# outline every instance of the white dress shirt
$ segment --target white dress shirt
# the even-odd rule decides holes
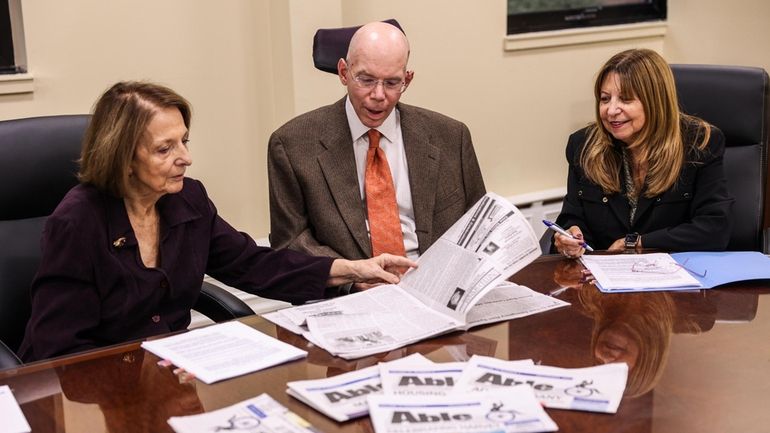
[[[400,114],[395,108],[377,129],[381,135],[380,146],[383,150],[387,158],[394,184],[406,254],[411,259],[416,259],[419,255],[418,243],[410,185],[407,161],[400,124]],[[369,144],[367,132],[370,128],[364,125],[358,117],[348,97],[346,103],[346,113],[353,141],[359,185],[362,200],[366,201],[365,192],[365,182],[366,160]],[[369,226],[369,222],[367,217],[367,231]]]

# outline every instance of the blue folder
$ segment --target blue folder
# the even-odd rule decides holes
[[[738,252],[688,252],[671,254],[672,258],[689,271],[702,284],[703,288],[711,288],[733,282],[770,279],[770,257],[758,252],[742,251]],[[705,273],[705,277],[700,277]]]

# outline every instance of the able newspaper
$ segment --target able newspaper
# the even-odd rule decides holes
[[[257,397],[214,411],[195,415],[171,417],[167,422],[176,433],[206,433],[222,431],[229,431],[263,433],[320,433],[314,427],[301,417],[290,411],[267,394],[263,393]]]
[[[478,202],[418,259],[418,268],[409,270],[398,285],[383,285],[358,293],[326,301],[281,310],[263,315],[266,319],[302,336],[332,354],[348,360],[395,349],[448,331],[468,329],[473,326],[527,316],[570,304],[505,280],[540,256],[539,244],[531,227],[518,209],[505,199],[489,192]]]

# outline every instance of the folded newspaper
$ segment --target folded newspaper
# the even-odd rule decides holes
[[[367,396],[382,393],[379,367],[375,365],[369,367],[327,378],[287,382],[287,393],[331,418],[341,422],[368,415]],[[419,354],[414,354],[381,365],[434,365],[431,361]]]
[[[540,256],[540,246],[530,225],[516,207],[500,196],[489,192],[477,203],[419,258],[417,269],[410,270],[397,285],[385,285],[351,295],[265,314],[265,318],[291,331],[305,336],[309,341],[342,358],[353,359],[398,348],[437,335],[456,330],[464,330],[474,326],[521,317],[561,307],[569,304],[505,280]]]
[[[383,393],[387,395],[414,396],[442,396],[452,394],[455,385],[463,375],[467,362],[428,363],[402,362],[397,364],[392,362],[379,364]],[[511,365],[519,364],[528,365],[534,365],[532,360],[527,359],[518,361],[510,361]]]
[[[475,394],[440,396],[419,396],[375,395],[368,398],[371,420],[376,433],[458,432],[469,433],[548,432],[555,431],[559,428],[546,413],[536,399],[531,387],[525,386],[517,386],[504,390],[498,390],[483,394]]]
[[[505,361],[494,358],[475,355],[468,362],[463,373],[453,389],[455,394],[465,395],[475,393],[485,393],[498,389],[505,389],[523,384],[528,385],[533,389],[538,400],[546,407],[608,413],[616,413],[624,392],[628,373],[628,366],[624,363],[613,363],[591,367],[570,369],[539,365],[528,365],[515,361]]]
[[[271,433],[319,433],[316,429],[305,420],[289,410],[266,394],[262,394],[257,397],[243,401],[234,405],[207,413],[187,416],[171,417],[167,422],[176,433],[207,433],[221,431],[229,431]]]

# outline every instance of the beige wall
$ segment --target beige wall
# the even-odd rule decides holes
[[[764,23],[770,15],[770,4],[762,0],[743,1],[744,11],[733,11],[730,3],[716,0],[670,0],[668,33],[665,37],[516,52],[503,52],[505,1],[421,0],[370,0],[112,0],[22,0],[30,68],[35,77],[35,93],[20,95],[0,95],[0,119],[52,114],[87,112],[101,91],[120,79],[147,79],[167,84],[186,96],[194,106],[192,141],[194,164],[189,174],[203,180],[223,215],[235,226],[261,238],[269,231],[265,145],[272,130],[295,115],[336,100],[345,93],[336,77],[313,69],[310,56],[312,36],[316,28],[359,24],[367,21],[395,17],[401,22],[412,42],[411,66],[416,72],[416,79],[402,100],[439,111],[466,122],[470,127],[489,190],[508,195],[563,186],[566,168],[562,152],[568,134],[592,119],[591,85],[596,68],[613,53],[631,47],[647,47],[663,52],[672,62],[745,64],[770,68],[770,45],[770,27]]]

